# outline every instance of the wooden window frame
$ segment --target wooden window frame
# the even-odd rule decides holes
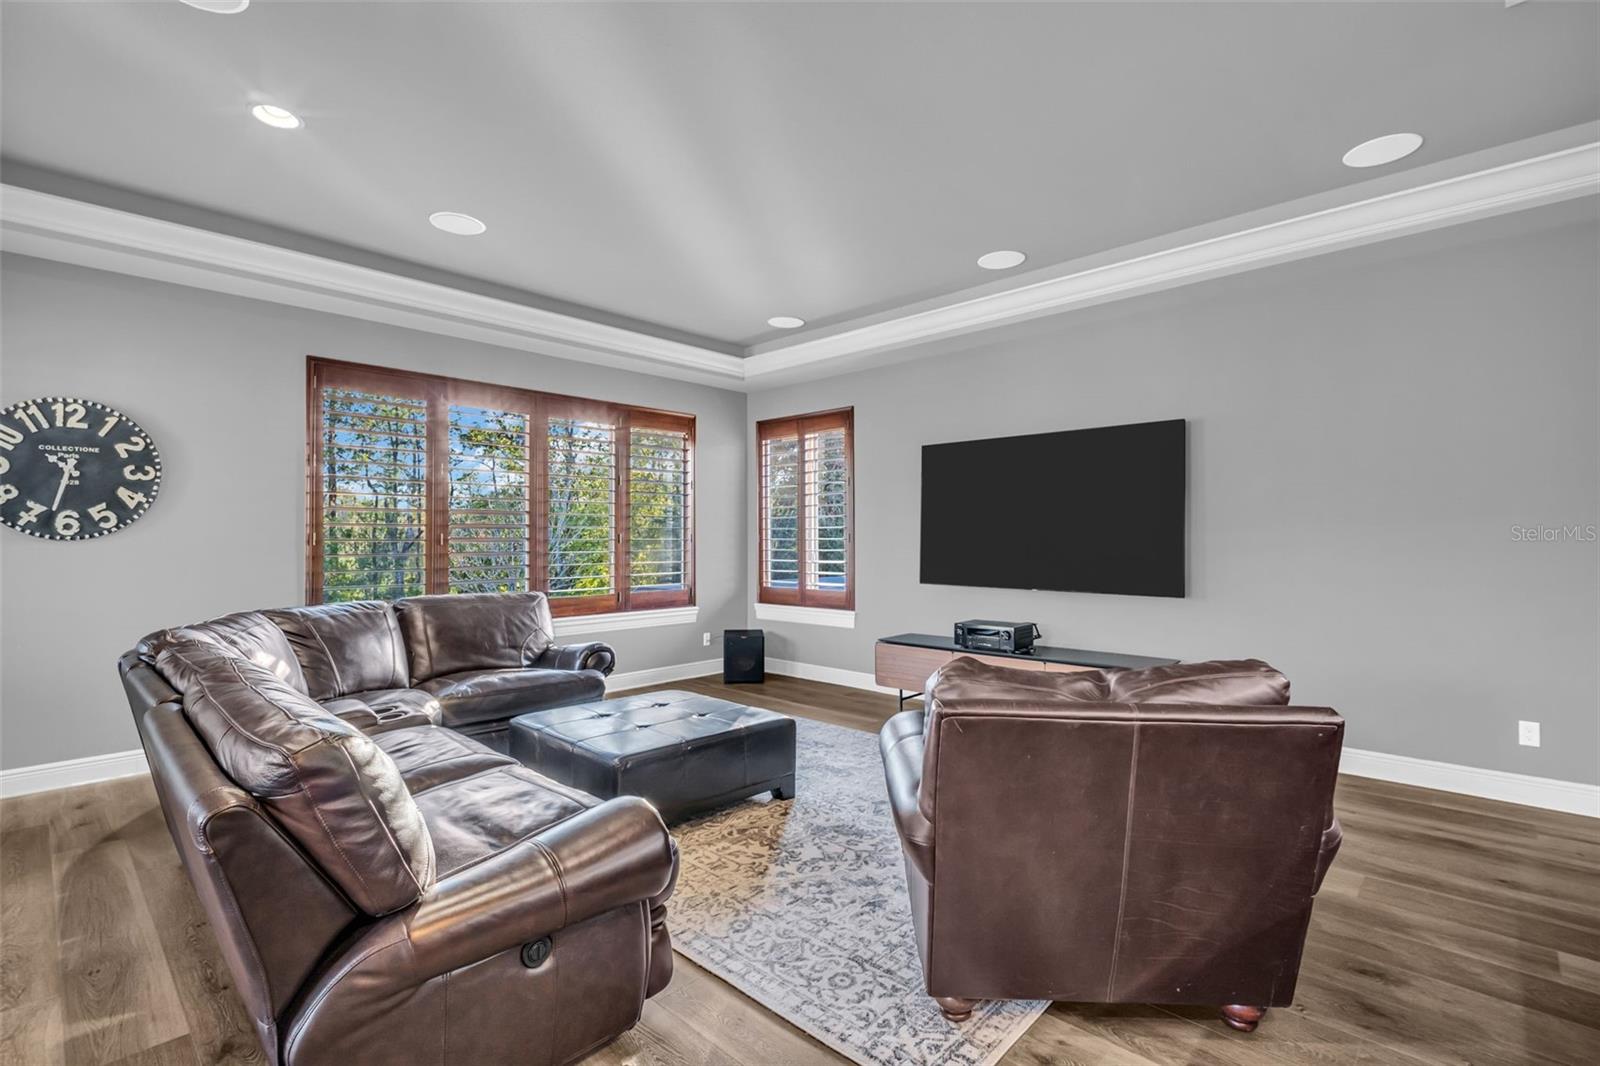
[[[854,455],[853,408],[849,407],[801,415],[762,420],[756,423],[758,552],[757,601],[762,603],[844,610],[854,610],[856,586],[854,520]],[[844,430],[846,473],[846,588],[841,591],[806,588],[807,539],[805,450],[804,441],[807,434],[837,429]],[[797,587],[791,590],[767,585],[768,564],[767,497],[764,445],[769,439],[797,439],[796,525]]]
[[[449,593],[449,408],[456,404],[522,413],[529,417],[529,520],[528,577],[530,588],[548,593],[548,419],[578,417],[604,421],[617,428],[617,468],[613,491],[614,595],[549,598],[552,615],[564,617],[692,606],[695,602],[696,490],[695,419],[693,415],[318,357],[307,356],[306,421],[306,603],[322,603],[323,551],[322,388],[335,387],[377,392],[423,401],[427,409],[427,468],[424,511],[424,590],[430,594]],[[683,431],[687,437],[688,464],[685,472],[684,589],[633,593],[629,588],[631,543],[628,516],[629,457],[632,427]]]

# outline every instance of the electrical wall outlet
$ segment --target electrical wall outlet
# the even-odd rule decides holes
[[[1540,728],[1540,723],[1535,721],[1518,721],[1518,736],[1519,744],[1523,746],[1539,747],[1541,743]]]
[[[702,647],[709,647],[711,643],[711,632],[705,632],[702,636]]]

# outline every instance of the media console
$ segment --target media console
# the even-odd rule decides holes
[[[955,643],[950,637],[925,634],[902,634],[878,639],[875,649],[875,679],[877,684],[898,689],[901,703],[921,693],[928,677],[941,666],[961,655],[1005,667],[1051,671],[1076,671],[1094,669],[1140,669],[1176,663],[1175,659],[1036,645],[1029,652],[973,651]]]

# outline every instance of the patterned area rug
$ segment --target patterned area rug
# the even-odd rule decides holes
[[[946,1021],[924,990],[909,909],[900,849],[885,791],[875,734],[798,718],[797,798],[791,801],[751,800],[675,827],[683,864],[667,920],[676,949],[829,1046],[859,1063],[985,1066],[996,1061],[1047,1007],[1047,1002],[985,1002],[960,1026]]]

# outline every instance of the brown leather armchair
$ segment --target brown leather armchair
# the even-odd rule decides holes
[[[400,641],[401,626],[386,604],[239,614],[150,636],[118,663],[165,819],[271,1065],[563,1063],[582,1056],[638,1022],[644,1000],[668,984],[673,963],[664,910],[677,873],[676,849],[655,809],[635,797],[602,801],[533,773],[475,738],[440,724],[440,699],[405,683],[421,679]],[[473,603],[485,658],[442,665],[532,675],[531,700],[548,697],[536,662],[550,652],[549,640],[529,639],[529,598]],[[436,656],[444,633],[431,634]]]
[[[1332,709],[1288,706],[1288,681],[1260,661],[1183,664],[1145,671],[1057,673],[1004,669],[962,658],[942,668],[928,683],[928,711],[905,711],[884,724],[880,738],[891,805],[904,848],[911,907],[927,989],[950,1020],[961,1021],[984,998],[1017,998],[1065,1001],[1218,1005],[1229,1025],[1249,1032],[1267,1008],[1291,1003],[1314,896],[1342,838],[1332,807],[1344,722]]]

